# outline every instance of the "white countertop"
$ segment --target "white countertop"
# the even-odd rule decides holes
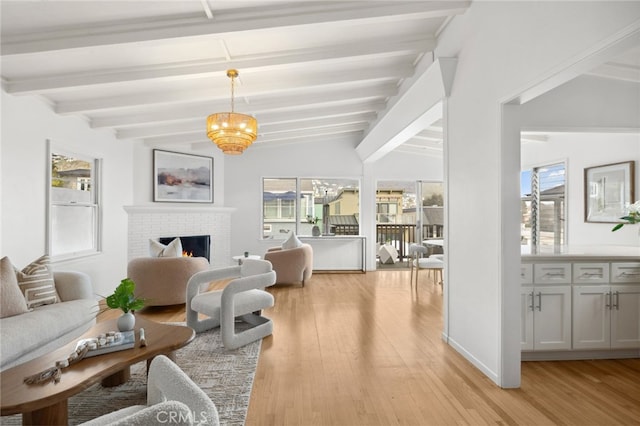
[[[552,260],[570,260],[574,258],[580,260],[611,260],[634,261],[640,261],[640,244],[637,246],[592,245],[551,247],[544,247],[537,253],[531,253],[530,247],[525,246],[521,246],[521,250],[522,260],[527,261]]]

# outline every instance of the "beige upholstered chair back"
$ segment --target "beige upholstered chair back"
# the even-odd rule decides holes
[[[289,249],[283,249],[280,247],[275,247],[268,250],[264,257],[267,260],[271,262],[276,273],[276,284],[281,284],[300,283],[304,286],[305,282],[311,278],[313,270],[313,250],[311,245],[304,243],[301,246]]]
[[[136,283],[135,296],[146,299],[146,306],[161,306],[185,303],[187,282],[195,273],[209,269],[209,264],[206,258],[200,257],[147,257],[133,259],[128,263],[127,276]]]

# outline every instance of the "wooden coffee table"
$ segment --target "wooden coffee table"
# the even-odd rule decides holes
[[[136,316],[136,344],[134,348],[86,358],[62,370],[61,380],[56,385],[53,381],[42,384],[28,385],[23,382],[24,378],[54,366],[56,361],[64,359],[75,350],[76,342],[82,338],[94,337],[102,333],[117,329],[115,320],[99,322],[75,341],[61,348],[40,357],[4,371],[0,375],[1,388],[0,399],[2,416],[22,413],[22,422],[26,425],[68,425],[67,399],[102,380],[103,386],[114,386],[122,383],[129,378],[130,366],[146,359],[148,363],[154,357],[161,354],[173,357],[172,352],[191,342],[195,336],[193,329],[183,326],[158,323]],[[139,328],[144,328],[147,347],[139,347]]]

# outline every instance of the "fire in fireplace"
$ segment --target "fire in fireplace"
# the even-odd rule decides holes
[[[204,257],[210,262],[210,235],[201,235],[197,236],[179,236],[183,250],[183,256]],[[166,245],[172,241],[177,237],[163,237],[159,238],[159,242]]]

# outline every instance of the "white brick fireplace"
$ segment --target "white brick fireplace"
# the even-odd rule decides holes
[[[235,208],[187,205],[149,205],[124,206],[125,210],[128,214],[128,259],[149,256],[149,239],[156,240],[161,237],[200,235],[211,235],[210,262],[213,267],[222,267],[227,266],[232,262],[231,245],[231,215]]]

